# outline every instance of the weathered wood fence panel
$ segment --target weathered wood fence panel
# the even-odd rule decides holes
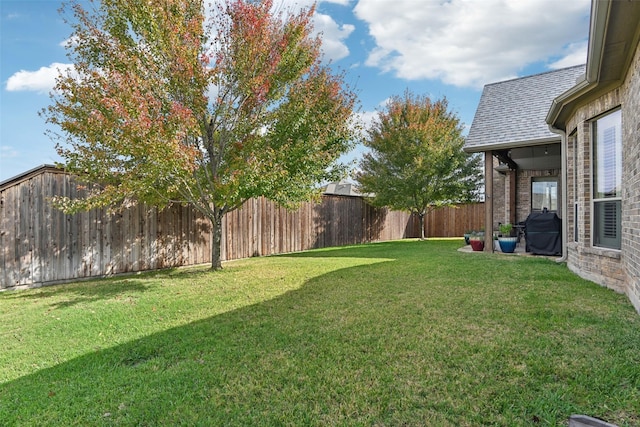
[[[429,213],[425,217],[425,233],[427,237],[461,237],[468,231],[476,230],[477,231],[484,227],[484,203],[473,203],[471,204],[464,204],[453,207],[446,207],[440,208]]]
[[[176,205],[161,211],[143,206],[134,206],[117,213],[109,213],[103,209],[71,215],[52,208],[47,199],[55,195],[77,196],[76,186],[69,176],[53,168],[45,167],[0,187],[0,289],[25,287],[74,279],[210,262],[211,225],[192,207]],[[360,198],[341,196],[323,196],[321,203],[305,203],[297,211],[288,211],[263,198],[249,200],[242,208],[227,215],[223,224],[222,258],[226,260],[324,247],[419,236],[418,220],[405,213],[373,208]]]

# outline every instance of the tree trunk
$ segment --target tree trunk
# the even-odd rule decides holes
[[[225,214],[217,209],[215,211],[214,218],[211,219],[212,226],[211,255],[211,266],[212,270],[218,270],[222,269],[221,258],[222,229],[222,220]]]
[[[420,226],[421,236],[421,240],[425,240],[426,236],[425,235],[425,228],[424,219],[425,215],[424,213],[418,213]]]

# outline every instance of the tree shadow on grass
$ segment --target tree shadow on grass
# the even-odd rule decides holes
[[[27,292],[23,291],[10,291],[2,295],[2,299],[7,299],[41,301],[50,301],[50,306],[52,309],[69,307],[80,304],[96,301],[117,298],[121,296],[135,294],[144,292],[148,290],[149,286],[144,284],[142,280],[133,276],[102,279],[91,279],[92,285],[88,287],[86,281],[80,281],[43,287],[31,290]]]
[[[310,258],[331,258],[335,257],[346,258],[389,258],[394,259],[405,254],[404,247],[402,247],[398,251],[398,243],[401,241],[387,241],[383,242],[378,242],[363,244],[357,244],[310,250],[307,251],[273,255],[275,257]],[[407,239],[402,243],[413,244],[427,243],[426,241],[422,242]]]
[[[351,347],[350,327],[345,322],[358,321],[357,317],[349,320],[342,315],[354,301],[366,302],[366,294],[363,289],[349,293],[351,302],[344,298],[344,289],[331,277],[314,278],[301,288],[270,300],[145,337],[126,344],[88,354],[4,384],[0,385],[0,418],[14,425],[237,425],[322,424],[323,419],[338,420],[361,411],[363,417],[379,416],[377,404],[352,401],[353,394],[368,394],[367,389],[380,375],[366,366],[366,350],[361,345]],[[349,370],[354,377],[347,380],[340,372]]]
[[[302,287],[270,300],[151,335],[105,350],[100,350],[0,385],[0,419],[8,425],[415,425],[528,425],[537,418],[553,425],[560,425],[574,412],[615,411],[633,413],[636,407],[622,396],[640,395],[640,379],[625,382],[625,389],[603,401],[589,387],[600,378],[600,372],[583,375],[557,363],[565,351],[551,342],[560,332],[545,338],[548,347],[518,348],[519,337],[501,333],[486,342],[477,335],[492,332],[484,321],[486,312],[466,313],[471,321],[460,316],[467,308],[434,304],[434,299],[468,301],[463,287],[431,292],[422,282],[412,286],[391,286],[398,278],[389,276],[387,262],[334,271],[311,279]],[[510,365],[510,358],[525,358],[538,351],[545,351],[544,358],[533,358],[545,380],[536,383],[533,370],[524,375],[521,361]],[[614,367],[626,373],[634,363],[621,354]],[[355,256],[347,249],[317,253],[316,256]],[[469,345],[459,349],[451,348],[451,341],[442,338],[448,334]],[[364,250],[364,256],[379,258],[381,252]],[[595,329],[579,329],[583,341]],[[611,361],[605,361],[601,371],[613,369]],[[498,302],[485,309],[503,310]],[[381,243],[379,250],[391,252],[389,247]],[[580,356],[587,360],[597,353]],[[562,388],[570,382],[572,389]]]

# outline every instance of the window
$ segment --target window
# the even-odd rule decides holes
[[[550,211],[557,211],[558,205],[558,185],[557,178],[553,177],[552,178],[546,177],[534,177],[532,180],[532,189],[531,191],[532,211],[540,211],[545,208]]]
[[[593,210],[593,246],[621,249],[621,204],[622,168],[621,110],[618,110],[596,120],[593,124]]]

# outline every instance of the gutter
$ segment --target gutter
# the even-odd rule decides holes
[[[574,102],[598,84],[604,51],[605,37],[613,0],[597,0],[592,2],[587,63],[584,76],[576,85],[554,99],[547,115],[546,121],[551,132],[561,136],[561,162],[562,166],[561,181],[563,213],[562,218],[562,256],[555,262],[567,262],[567,240],[568,234],[567,225],[568,221],[567,214],[568,210],[567,157],[567,137],[566,130],[560,127],[566,127],[566,117]]]
[[[562,253],[561,257],[555,260],[558,263],[562,263],[567,261],[568,228],[568,220],[567,216],[568,212],[568,194],[567,151],[567,141],[566,132],[560,129],[555,128],[551,125],[549,125],[549,130],[554,133],[560,135],[561,139],[561,180],[562,202],[562,219],[561,217],[562,225]]]
[[[566,105],[574,101],[595,86],[595,83],[588,80],[586,74],[581,81],[580,81],[573,87],[557,97],[552,101],[550,109],[545,120],[549,125],[551,132],[558,134],[561,132],[559,128],[554,128],[553,124],[559,120],[563,109]],[[564,117],[563,122],[567,119]]]
[[[587,55],[587,62],[584,76],[576,85],[554,99],[546,118],[552,132],[556,133],[560,133],[558,128],[553,128],[560,120],[564,126],[567,112],[564,112],[564,117],[561,116],[568,105],[573,103],[578,98],[591,90],[599,82],[600,74],[604,52],[605,37],[612,5],[612,0],[592,0],[588,50]]]
[[[513,142],[505,142],[489,144],[468,146],[463,146],[463,151],[470,154],[477,153],[482,153],[488,151],[493,151],[506,150],[516,148],[535,146],[553,144],[558,142],[557,138],[552,136],[550,137],[531,140],[525,140]]]

